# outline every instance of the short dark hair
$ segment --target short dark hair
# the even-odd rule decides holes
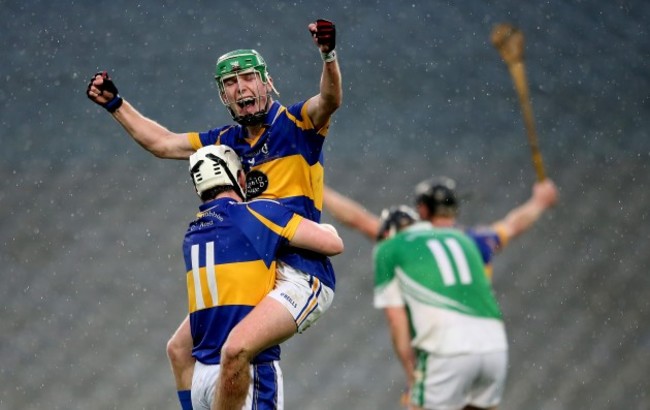
[[[200,195],[201,200],[204,202],[211,200],[215,198],[219,195],[225,192],[231,191],[235,191],[233,186],[227,185],[222,185],[220,186],[216,186],[205,191]]]

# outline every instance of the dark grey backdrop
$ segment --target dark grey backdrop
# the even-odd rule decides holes
[[[198,203],[188,179],[185,162],[158,160],[137,146],[106,113],[85,98],[88,77],[101,68],[111,70],[122,94],[144,113],[176,131],[202,130],[231,121],[217,98],[212,78],[216,56],[231,49],[252,46],[264,54],[285,104],[316,94],[321,63],[305,27],[313,19],[324,16],[337,22],[345,104],[336,115],[326,147],[326,182],[377,212],[391,203],[410,202],[413,184],[429,176],[445,174],[456,178],[469,198],[461,207],[464,223],[492,222],[529,196],[534,175],[515,93],[506,69],[488,40],[493,24],[506,21],[519,25],[526,35],[526,62],[541,146],[549,174],[560,187],[561,201],[529,234],[515,241],[495,262],[495,289],[506,316],[511,347],[509,380],[502,409],[648,409],[650,354],[650,301],[648,212],[650,7],[646,1],[537,2],[499,1],[417,1],[265,2],[53,2],[31,0],[0,2],[1,35],[0,120],[2,134],[0,198],[0,409],[173,409],[178,407],[165,354],[165,342],[184,315],[186,306],[180,242]],[[287,409],[396,409],[404,378],[393,354],[381,312],[372,309],[371,244],[354,231],[340,228],[347,245],[345,254],[333,260],[339,276],[335,305],[315,327],[286,344],[283,355]]]

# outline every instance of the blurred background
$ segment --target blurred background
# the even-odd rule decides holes
[[[180,1],[146,2],[10,1],[0,1],[1,36],[0,119],[2,146],[0,156],[0,409],[179,409],[165,350],[166,341],[187,312],[181,240],[199,202],[189,180],[185,161],[159,160],[140,148],[105,111],[85,98],[86,83],[97,70],[109,69],[122,95],[143,113],[175,131],[202,131],[232,121],[218,98],[212,72],[217,57],[230,49],[254,47],[265,56],[283,103],[289,104],[317,94],[322,62],[306,28],[309,22],[322,17],[336,22],[339,58],[344,78],[344,104],[335,115],[326,146],[326,183],[377,213],[393,203],[412,203],[414,184],[435,174],[454,177],[465,195],[460,220],[467,225],[493,222],[529,197],[535,177],[516,94],[506,66],[488,40],[496,23],[509,22],[521,27],[526,39],[526,66],[539,140],[547,172],[560,188],[560,203],[524,236],[515,240],[495,261],[495,291],[504,311],[510,345],[509,379],[501,409],[650,409],[650,230],[650,140],[650,4],[646,1],[465,1],[460,5],[444,1],[391,2],[382,0],[239,2]],[[285,344],[283,356],[287,409],[397,409],[405,378],[393,352],[382,312],[372,309],[372,244],[356,232],[339,226],[347,251],[333,260],[339,278],[334,306],[312,329]]]

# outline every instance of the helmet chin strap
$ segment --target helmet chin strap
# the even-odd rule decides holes
[[[241,116],[237,116],[232,108],[228,105],[228,109],[234,121],[243,126],[254,126],[263,124],[266,118],[266,114],[270,106],[271,100],[271,95],[267,93],[266,98],[266,105],[263,110],[253,114],[248,114]],[[262,98],[261,96],[257,97],[258,101]]]
[[[237,117],[233,119],[242,126],[246,127],[249,126],[255,126],[263,124],[266,116],[266,112],[262,112],[254,114],[249,114],[244,116]]]

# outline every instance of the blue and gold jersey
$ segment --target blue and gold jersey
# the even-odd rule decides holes
[[[325,138],[329,129],[329,123],[321,129],[316,129],[306,113],[307,103],[301,102],[286,108],[275,100],[267,114],[264,133],[251,141],[246,141],[247,133],[246,128],[239,125],[230,125],[199,133],[189,133],[189,139],[194,149],[213,144],[225,144],[234,149],[240,157],[247,175],[247,195],[249,200],[253,198],[265,198],[277,200],[292,211],[313,221],[320,222],[323,198],[323,159],[322,150]],[[328,257],[296,249],[292,251],[285,251],[279,258],[291,266],[317,277],[326,285],[334,290],[335,280],[334,272]]]
[[[491,279],[493,274],[491,261],[496,252],[506,245],[507,241],[505,234],[501,232],[490,227],[475,227],[473,228],[464,229],[465,233],[474,240],[479,250],[485,266],[487,276]]]
[[[218,364],[220,360],[220,350],[229,333],[274,287],[277,252],[292,239],[302,218],[276,202],[267,200],[240,203],[228,198],[222,198],[202,204],[196,219],[190,223],[183,244],[183,251],[186,265],[190,323],[193,341],[193,357],[205,364]],[[280,346],[274,346],[258,354],[253,362],[261,363],[280,359]]]

